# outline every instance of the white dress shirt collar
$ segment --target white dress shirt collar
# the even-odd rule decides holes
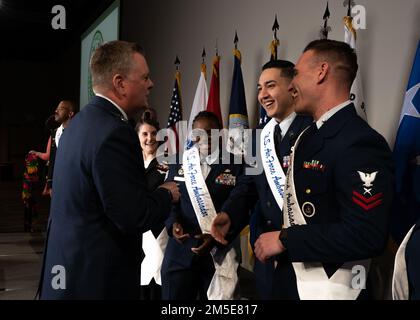
[[[282,140],[289,129],[292,123],[296,117],[296,113],[294,112],[291,113],[291,114],[284,119],[279,123],[277,124],[280,126],[281,132],[281,134]]]
[[[59,141],[64,130],[63,124],[62,123],[59,127],[58,129],[57,127],[56,133],[54,139],[55,137],[55,143],[57,148],[58,148],[59,142]]]
[[[350,99],[332,108],[321,116],[316,123],[318,129],[320,129],[322,125],[336,113],[351,103]]]
[[[97,93],[95,93],[97,97],[98,96],[101,97],[107,100],[111,103],[122,113],[124,120],[128,120],[128,117],[125,111],[113,101],[109,98],[101,94]]]

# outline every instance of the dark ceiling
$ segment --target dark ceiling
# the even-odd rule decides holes
[[[57,0],[53,1],[47,0],[36,1],[14,0],[0,0],[0,59],[13,59],[35,61],[39,61],[55,59],[63,53],[73,43],[80,41],[80,36],[89,26],[114,0]],[[56,5],[63,5],[66,11],[66,30],[53,30],[51,22],[55,14],[52,13],[52,8]]]

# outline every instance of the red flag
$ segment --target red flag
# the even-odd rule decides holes
[[[218,117],[221,125],[223,128],[223,122],[221,113],[220,98],[220,77],[219,70],[220,56],[216,55],[213,61],[212,74],[210,89],[207,107],[207,111],[208,111],[215,113]]]

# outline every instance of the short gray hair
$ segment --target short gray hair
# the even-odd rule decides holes
[[[139,44],[125,41],[111,41],[106,43],[105,43],[96,49],[90,60],[90,67],[92,78],[92,86],[99,86],[108,87],[112,84],[112,79],[115,74],[128,74],[132,66],[133,60],[133,54],[138,53],[144,56],[144,50]]]

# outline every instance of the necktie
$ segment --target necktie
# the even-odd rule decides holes
[[[306,134],[307,136],[311,136],[315,134],[318,130],[318,128],[316,124],[316,122],[312,122],[312,123],[308,129]]]
[[[281,129],[279,125],[277,124],[276,124],[274,132],[274,138],[275,148],[277,156],[281,163],[280,149],[281,139],[282,141]]]

